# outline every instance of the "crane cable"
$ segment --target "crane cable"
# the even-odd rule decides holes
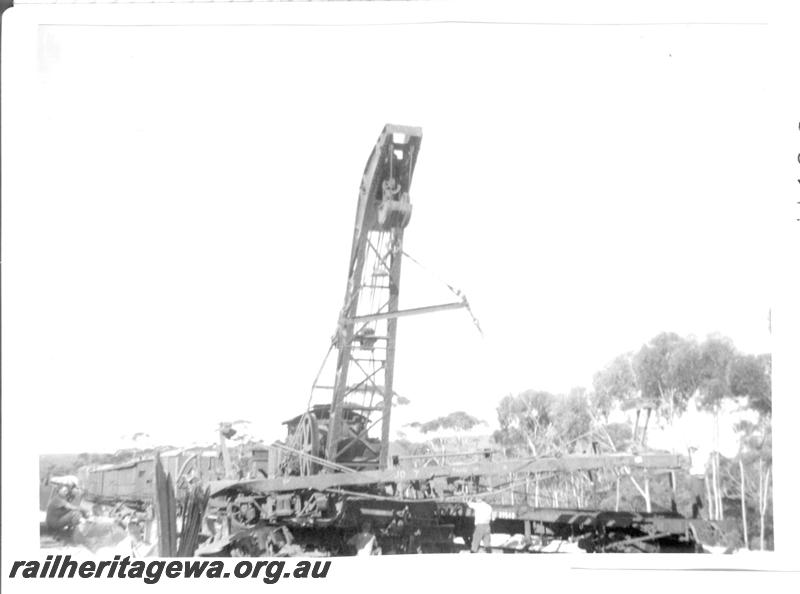
[[[335,346],[335,340],[332,339],[327,352],[325,355],[317,373],[311,387],[306,410],[310,411],[314,392],[317,387],[317,384],[322,374],[328,359],[331,353]]]
[[[324,357],[312,384],[307,403],[306,411],[310,411],[314,393],[320,378],[323,372],[331,353],[336,346],[337,335],[335,334],[331,339],[330,345]],[[373,286],[369,292],[368,300],[370,301],[370,308],[374,310],[375,306],[376,291]],[[375,275],[380,265],[380,261],[376,256],[372,262],[372,269],[371,273],[374,279]],[[385,234],[381,233],[378,238],[379,248],[381,243],[385,238]],[[363,289],[362,286],[359,290]]]
[[[456,288],[438,275],[426,267],[420,262],[403,250],[401,254],[409,259],[418,266],[448,288],[454,295],[462,301],[474,324],[481,336],[484,337],[483,331],[477,318],[474,314],[470,306],[466,296],[461,290]]]

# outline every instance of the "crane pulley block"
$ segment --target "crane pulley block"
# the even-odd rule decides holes
[[[399,199],[392,198],[383,200],[378,208],[378,223],[383,229],[388,230],[395,228],[404,228],[408,225],[411,215],[412,207],[407,193],[403,193]]]

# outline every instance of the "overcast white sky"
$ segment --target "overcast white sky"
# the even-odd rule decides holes
[[[248,419],[266,440],[282,437],[280,422],[302,411],[341,307],[358,189],[364,164],[384,123],[422,126],[424,134],[412,192],[414,213],[406,234],[406,250],[468,296],[486,334],[482,339],[463,310],[400,320],[395,389],[412,402],[395,416],[395,427],[462,409],[494,424],[496,402],[505,394],[531,388],[559,391],[590,383],[593,373],[618,354],[636,349],[661,330],[697,336],[721,332],[745,352],[769,352],[774,205],[763,189],[770,134],[759,117],[772,105],[760,47],[768,40],[767,27],[571,27],[460,25],[374,26],[127,27],[43,26],[22,57],[35,66],[21,82],[29,108],[11,124],[15,150],[3,207],[4,401],[36,418],[41,452],[117,449],[123,436],[140,430],[173,445],[210,438],[221,420]],[[400,292],[403,307],[451,300],[438,281],[408,263]]]

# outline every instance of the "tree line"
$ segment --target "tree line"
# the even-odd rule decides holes
[[[725,534],[707,535],[709,539],[737,546],[771,548],[772,534],[771,355],[741,353],[729,338],[713,335],[701,341],[666,331],[657,335],[636,351],[620,354],[594,374],[591,387],[576,387],[564,394],[532,389],[503,397],[497,405],[498,428],[491,437],[506,457],[555,455],[614,452],[647,449],[647,426],[676,427],[692,407],[712,418],[713,435],[701,436],[711,443],[700,464],[705,490],[703,517],[712,520],[730,520],[726,525],[735,526]],[[676,491],[671,486],[676,476],[638,478],[629,473],[598,484],[597,476],[584,475],[539,477],[521,493],[515,494],[535,505],[591,507],[649,511],[661,507],[677,493],[677,505],[683,511],[691,507],[692,496],[688,489],[689,475],[678,476]],[[738,453],[732,457],[722,456],[719,445],[720,427],[729,411],[747,411],[748,419],[735,424],[739,445]],[[481,422],[460,410],[451,416],[416,425],[424,434],[441,427],[467,431]],[[642,412],[633,422],[632,414],[617,414],[627,409]],[[672,448],[679,453],[689,454],[679,442]],[[441,452],[445,447],[440,437],[434,447]]]
[[[500,428],[493,437],[507,452],[516,455],[554,455],[587,451],[591,448],[615,451],[637,446],[646,448],[646,434],[640,430],[636,436],[630,422],[612,422],[613,411],[628,408],[647,409],[657,422],[670,426],[680,421],[691,405],[712,415],[714,430],[705,474],[707,518],[720,521],[727,517],[740,519],[739,541],[750,548],[753,534],[758,533],[758,548],[767,548],[772,533],[771,504],[772,453],[771,440],[772,393],[771,384],[771,356],[767,354],[754,355],[740,352],[729,338],[711,335],[703,341],[666,332],[653,337],[637,351],[620,354],[594,375],[591,388],[576,388],[561,396],[542,391],[530,390],[503,398],[497,408]],[[719,434],[723,411],[749,410],[751,420],[740,420],[735,427],[739,437],[739,452],[732,459],[720,455]]]

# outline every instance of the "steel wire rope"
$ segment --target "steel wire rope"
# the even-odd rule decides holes
[[[419,267],[430,275],[436,280],[443,284],[457,297],[462,301],[473,322],[482,338],[483,336],[483,331],[477,318],[474,314],[464,292],[450,284],[409,254],[406,251],[402,250],[400,254],[408,258]]]
[[[313,399],[314,391],[317,387],[318,382],[330,355],[335,345],[335,341],[332,339],[326,354],[324,357],[313,382],[312,385],[307,404],[306,411],[310,411],[312,399]]]

